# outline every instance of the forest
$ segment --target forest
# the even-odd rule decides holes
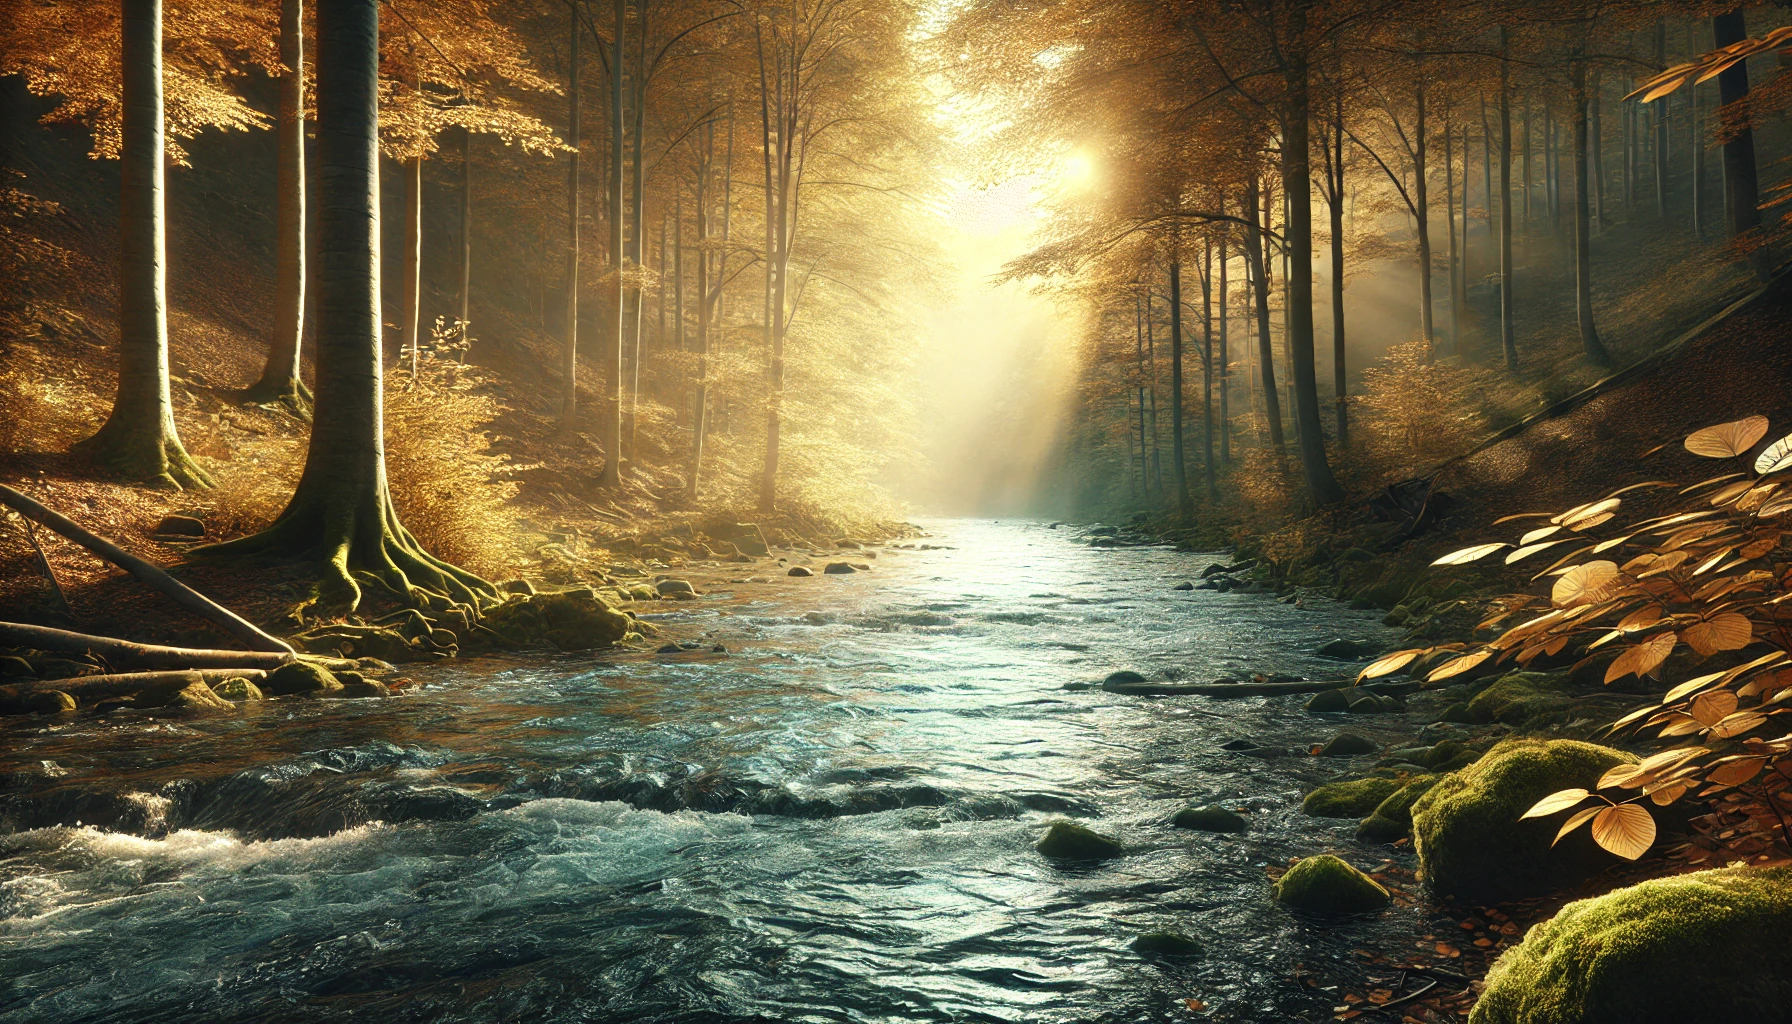
[[[191,1020],[918,1021],[1792,1022],[1792,985],[1772,940],[1792,919],[1792,641],[1792,291],[1792,17],[1781,6],[1665,0],[8,0],[0,5],[0,971],[0,1022]]]

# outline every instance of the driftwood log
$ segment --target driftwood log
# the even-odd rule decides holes
[[[79,700],[95,700],[135,693],[160,685],[180,680],[190,680],[196,675],[208,685],[235,677],[242,677],[259,684],[267,675],[265,670],[240,668],[214,669],[141,672],[81,676],[59,679],[29,680],[6,686],[0,686],[0,705],[18,701],[33,694],[51,691],[61,691]]]
[[[15,647],[75,654],[91,653],[100,657],[113,669],[250,668],[268,670],[294,660],[293,653],[199,649],[140,644],[124,640],[26,624],[0,622],[0,647]]]
[[[1101,688],[1107,692],[1138,696],[1178,696],[1195,695],[1217,697],[1243,697],[1314,693],[1335,689],[1353,689],[1378,695],[1399,695],[1418,691],[1418,682],[1381,682],[1353,686],[1353,680],[1347,679],[1306,680],[1294,682],[1178,684],[1149,682],[1137,683],[1119,682],[1102,684]]]
[[[219,626],[256,651],[293,654],[292,648],[283,641],[268,634],[239,616],[175,579],[162,569],[126,551],[114,543],[92,533],[13,488],[0,483],[0,504],[4,504],[26,517],[85,547],[163,593],[184,608]]]

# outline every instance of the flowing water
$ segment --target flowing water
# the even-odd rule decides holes
[[[1369,919],[1307,919],[1270,901],[1265,868],[1329,848],[1370,866],[1389,854],[1353,841],[1352,825],[1301,816],[1300,792],[1345,767],[1303,753],[1338,727],[1301,712],[1301,699],[1138,698],[1061,688],[1124,667],[1196,680],[1274,670],[1321,678],[1350,670],[1311,653],[1333,636],[1386,637],[1371,615],[1332,604],[1304,611],[1262,595],[1171,590],[1213,559],[1154,548],[1094,549],[1037,522],[930,522],[932,550],[884,550],[868,574],[703,585],[705,597],[657,616],[670,635],[724,645],[727,652],[446,662],[413,673],[426,687],[386,701],[270,702],[224,718],[134,714],[4,720],[0,741],[0,1021],[374,1020],[381,1021],[1084,1021],[1329,1019],[1338,992],[1298,983],[1297,972],[1348,976],[1357,947],[1409,942],[1424,924],[1410,908]],[[1031,849],[1047,821],[1069,815],[1125,839],[1128,856],[1098,864],[1054,865]],[[1208,835],[1169,828],[1166,819],[1192,800],[1250,810],[1248,835]],[[1202,941],[1200,960],[1149,960],[1128,949],[1136,935],[1170,928]],[[1240,735],[1291,754],[1263,759],[1219,749]],[[1365,731],[1388,740],[1412,723],[1383,715]]]

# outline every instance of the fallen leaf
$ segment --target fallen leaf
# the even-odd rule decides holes
[[[1758,415],[1701,429],[1688,436],[1684,442],[1684,447],[1691,453],[1710,458],[1730,458],[1743,454],[1765,435],[1769,426],[1768,418]]]

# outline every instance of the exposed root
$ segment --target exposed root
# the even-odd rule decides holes
[[[264,378],[235,395],[239,401],[260,405],[276,405],[282,407],[297,419],[307,423],[312,421],[314,400],[311,392],[301,379],[292,378],[269,380]]]
[[[215,486],[213,481],[185,450],[177,436],[147,430],[137,431],[114,425],[122,421],[113,418],[91,437],[74,445],[73,450],[87,455],[95,464],[124,479],[163,489],[176,490],[209,489]]]

